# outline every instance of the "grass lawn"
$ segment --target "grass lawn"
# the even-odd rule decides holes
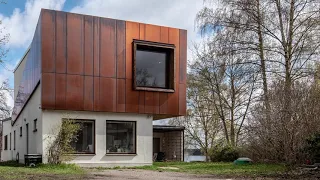
[[[217,163],[195,162],[188,163],[184,162],[156,162],[151,166],[136,167],[135,169],[139,169],[167,171],[181,172],[197,174],[208,174],[226,176],[271,176],[286,172],[287,168],[286,166],[278,164],[261,164],[239,165],[235,165],[232,163]],[[172,167],[174,168],[165,169],[162,167]]]
[[[47,180],[74,179],[80,179],[84,178],[85,174],[85,171],[81,168],[77,166],[72,164],[52,165],[41,165],[33,168],[25,167],[22,166],[14,163],[7,162],[3,163],[0,163],[0,179],[3,180],[23,180],[27,179],[42,180]]]

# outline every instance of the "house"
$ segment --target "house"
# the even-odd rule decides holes
[[[186,82],[187,34],[186,30],[134,22],[57,11],[42,9],[31,45],[14,71],[14,108],[11,121],[4,122],[3,135],[4,148],[1,152],[3,160],[17,160],[24,164],[24,154],[42,154],[44,164],[47,162],[47,153],[50,137],[54,136],[55,130],[65,118],[72,118],[82,127],[78,134],[78,141],[71,144],[76,150],[75,158],[70,162],[85,166],[126,166],[151,165],[154,156],[153,145],[155,140],[165,153],[167,159],[183,160],[183,134],[180,129],[155,128],[157,135],[167,142],[160,145],[159,140],[153,138],[153,121],[161,119],[186,115]],[[181,146],[170,153],[168,146]]]

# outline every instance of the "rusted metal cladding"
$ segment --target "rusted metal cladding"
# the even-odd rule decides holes
[[[138,113],[153,114],[160,118],[177,116],[186,114],[186,72],[187,50],[187,32],[184,30],[126,21],[75,14],[49,10],[42,10],[41,17],[41,27],[42,49],[41,47],[42,60],[41,75],[42,79],[41,83],[42,95],[41,105],[42,109],[70,110]],[[132,44],[134,39],[173,44],[175,45],[175,70],[174,74],[175,84],[175,92],[137,91],[133,89],[133,51]]]
[[[23,71],[22,79],[18,88],[18,92],[16,98],[14,102],[14,106],[12,114],[12,120],[15,121],[20,114],[26,104],[31,97],[33,92],[34,92],[39,83],[40,79],[40,72],[41,66],[40,68],[41,58],[41,31],[42,31],[41,27],[41,23],[39,23],[41,20],[41,16],[37,25],[33,39],[31,43],[29,52],[26,55],[24,61],[26,61],[25,69]]]

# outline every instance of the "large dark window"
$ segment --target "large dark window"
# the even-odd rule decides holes
[[[106,153],[109,154],[117,153],[128,154],[135,154],[136,152],[136,122],[118,121],[107,121],[106,126],[106,136],[107,142]]]
[[[80,129],[77,134],[77,140],[71,142],[71,146],[75,149],[76,153],[92,154],[95,153],[95,125],[93,120],[75,120],[75,123],[77,123],[80,125]]]
[[[174,89],[174,74],[173,76],[174,70],[174,45],[168,44],[157,43],[145,41],[135,40],[134,43],[134,86],[136,90],[141,90],[164,91],[168,91],[172,92]]]

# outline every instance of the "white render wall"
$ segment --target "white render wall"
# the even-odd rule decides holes
[[[76,163],[81,166],[90,167],[105,167],[124,166],[128,166],[151,165],[152,163],[153,145],[152,147],[153,139],[153,129],[152,122],[154,117],[143,114],[115,113],[92,112],[82,111],[64,111],[48,110],[44,110],[42,114],[43,124],[42,122],[44,144],[43,145],[43,152],[47,152],[49,140],[56,133],[55,130],[61,123],[62,118],[82,119],[86,119],[95,120],[95,131],[96,135],[95,139],[96,155],[79,155],[70,163]],[[136,121],[136,148],[137,150],[136,155],[106,155],[106,120],[129,121]],[[46,153],[44,153],[44,163],[47,159]]]
[[[41,96],[40,86],[38,86],[31,98],[21,113],[14,125],[12,127],[10,121],[4,122],[3,133],[3,148],[4,146],[4,136],[8,134],[8,150],[2,150],[1,161],[16,160],[17,154],[18,152],[19,156],[19,162],[24,164],[24,156],[27,152],[26,135],[26,125],[28,122],[29,130],[28,134],[29,142],[29,154],[42,154],[42,133],[41,124],[42,112],[40,108],[40,94]],[[37,119],[37,130],[38,131],[34,132],[34,120]],[[14,150],[14,131],[16,131],[16,147]],[[10,148],[10,133],[12,134],[11,145],[11,151]],[[22,136],[20,136],[20,127],[22,127]]]

